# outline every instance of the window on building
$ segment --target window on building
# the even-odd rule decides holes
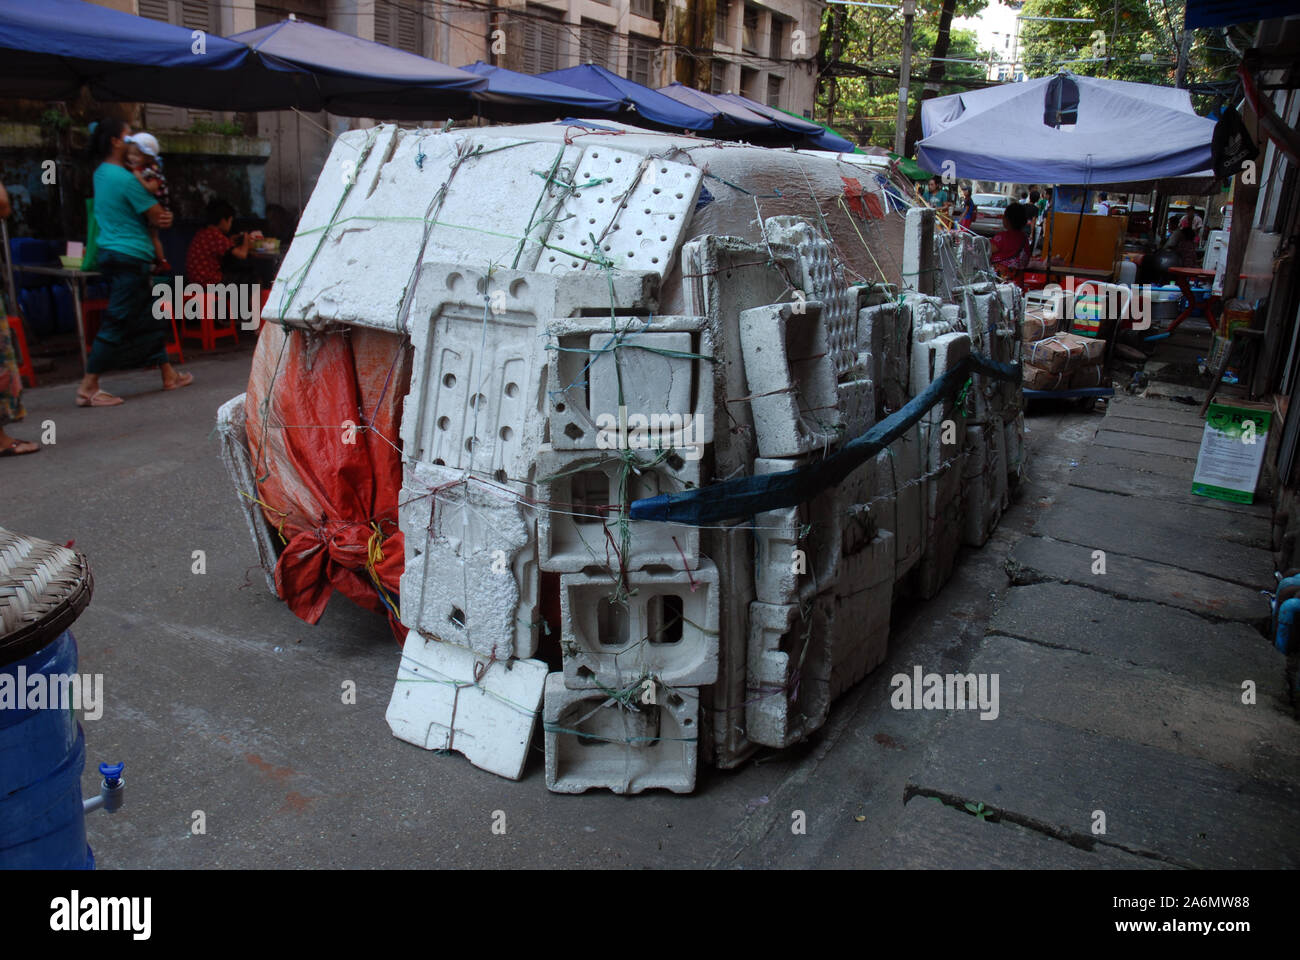
[[[775,75],[769,75],[767,81],[767,95],[766,102],[768,106],[775,108],[780,108],[783,79]]]
[[[654,15],[654,4],[653,0],[630,0],[629,10],[632,15],[640,16],[648,19],[652,19]]]
[[[509,68],[526,73],[535,74],[553,71],[567,66],[567,38],[562,13],[546,7],[529,4],[525,9],[526,16],[508,15],[505,22],[509,25],[509,35],[512,41],[508,48],[511,52],[507,54]]]
[[[409,0],[405,3],[394,0],[376,0],[374,18],[374,38],[376,42],[418,55],[422,54],[423,17],[419,11],[409,4]]]
[[[758,84],[759,72],[750,68],[742,67],[740,71],[740,94],[750,99],[757,100],[761,100],[761,94],[757,88]]]
[[[627,75],[633,82],[652,87],[656,86],[655,80],[654,61],[655,45],[651,42],[633,37],[628,37],[628,64]]]
[[[716,9],[715,42],[730,45],[729,28],[730,6],[730,0],[717,0]]]
[[[219,7],[200,0],[139,0],[138,11],[140,16],[220,36]],[[219,111],[188,109],[156,104],[146,104],[143,109],[144,129],[190,129],[195,123],[210,122],[223,119]]]
[[[727,62],[719,59],[715,59],[711,61],[711,73],[710,92],[714,94],[720,94],[725,92]]]
[[[617,73],[617,35],[608,27],[596,21],[583,18],[581,22],[579,41],[579,59],[581,63],[593,63]]]
[[[788,27],[788,21],[774,16],[772,19],[769,42],[769,59],[780,60],[787,56],[785,48],[786,34]]]
[[[746,4],[743,11],[742,30],[742,48],[747,52],[758,54],[758,30],[759,12],[757,7]]]

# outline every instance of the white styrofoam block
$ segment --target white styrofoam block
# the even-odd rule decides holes
[[[628,505],[635,500],[684,491],[700,485],[700,461],[673,457],[660,460],[654,451],[638,451],[639,466],[635,466],[614,451],[557,451],[549,444],[541,446],[537,460],[537,500],[548,507],[538,512],[538,543],[541,568],[549,572],[577,572],[591,566],[620,568],[635,570],[652,565],[698,568],[700,532],[697,526],[625,519]],[[626,553],[622,535],[625,524],[629,535]]]
[[[699,719],[699,690],[691,688],[675,688],[653,685],[653,703],[644,703],[639,696],[622,703],[600,691],[567,689],[563,674],[553,673],[546,678],[544,715],[547,789],[560,793],[581,793],[596,787],[622,794],[636,794],[648,789],[665,789],[678,793],[689,793],[694,790],[698,757]]]
[[[915,425],[890,445],[887,451],[893,454],[892,467],[897,486],[895,507],[896,565],[895,579],[900,580],[915,564],[923,547],[924,527],[921,483],[923,450],[918,429]]]
[[[275,582],[274,572],[279,552],[273,531],[261,509],[251,498],[257,497],[257,487],[247,443],[246,420],[246,393],[242,393],[223,404],[218,408],[216,429],[221,442],[221,455],[235,489],[241,512],[244,517],[269,589],[273,596],[280,597]]]
[[[799,270],[796,279],[806,300],[816,301],[822,305],[821,321],[826,331],[828,356],[837,377],[844,376],[853,369],[857,361],[856,327],[857,317],[857,293],[849,288],[843,274],[843,268],[830,243],[807,221],[791,216],[770,217],[764,222],[765,234],[770,242],[792,246],[797,253]]]
[[[633,417],[645,418],[650,441],[679,450],[683,458],[701,456],[703,446],[713,441],[714,340],[706,318],[697,316],[605,317],[558,318],[547,325],[548,381],[545,393],[549,441],[556,450],[588,450],[632,445],[633,440],[620,426],[614,360],[627,371],[624,399],[630,386],[641,409],[628,408],[628,427],[638,426]],[[664,358],[653,350],[674,349],[683,344],[689,357]],[[672,379],[655,384],[647,379],[650,371],[666,371]],[[593,378],[594,359],[606,366]],[[592,400],[607,409],[593,411]]]
[[[1013,283],[1000,283],[995,286],[1001,302],[1003,315],[1007,318],[1008,324],[1016,331],[1017,339],[1020,335],[1020,329],[1024,319],[1025,295],[1019,286]]]
[[[1006,467],[1009,478],[1019,479],[1023,472],[1024,466],[1024,434],[1025,428],[1023,412],[1018,412],[1004,423]]]
[[[868,356],[862,359],[861,366],[876,382],[886,412],[892,412],[902,407],[910,396],[908,380],[911,354],[912,316],[910,305],[892,302],[864,308],[858,312],[858,339],[860,351]]]
[[[883,661],[888,645],[895,561],[895,541],[891,530],[877,530],[875,536],[852,553],[846,553],[842,561],[842,572],[835,591],[831,661],[830,698],[834,698]]]
[[[964,360],[971,352],[971,338],[965,333],[948,333],[925,341],[913,340],[911,360],[910,383],[914,395],[921,393],[935,380]]]
[[[719,640],[719,587],[717,569],[711,561],[703,560],[698,570],[639,571],[628,575],[627,591],[618,591],[617,572],[563,574],[560,578],[561,634],[565,681],[571,688],[600,688],[621,690],[649,675],[670,686],[703,686],[717,680]]]
[[[838,387],[839,405],[843,439],[850,440],[866,432],[876,421],[876,390],[875,381],[867,378],[839,383]]]
[[[819,304],[812,302],[800,305],[777,304],[746,310],[740,314],[740,332],[749,400],[761,457],[793,457],[827,446],[836,439],[834,425],[838,412],[835,374],[827,355],[826,339]]]
[[[927,295],[934,295],[936,279],[936,262],[934,246],[934,232],[935,210],[924,207],[908,208],[905,217],[903,259],[901,275],[902,285],[905,289],[911,289]]]
[[[587,145],[575,168],[577,188],[568,192],[555,215],[555,224],[547,238],[547,250],[537,265],[542,272],[566,273],[572,271],[600,272],[602,263],[621,269],[648,270],[663,275],[677,254],[701,188],[701,171],[693,166],[602,145]]]
[[[402,622],[414,631],[503,659],[532,656],[537,644],[538,577],[534,525],[516,490],[467,476],[464,471],[418,463],[407,463],[398,518],[406,543],[406,564],[400,583]]]
[[[995,515],[999,515],[1009,504],[1007,473],[1006,441],[1001,418],[991,417],[986,435],[989,443],[989,469],[991,482],[990,503]]]
[[[826,593],[790,604],[767,604],[756,601],[750,604],[746,713],[746,734],[753,742],[780,748],[798,741],[823,724],[829,708],[830,694],[833,594]]]
[[[702,532],[702,548],[718,567],[719,583],[726,586],[720,592],[719,679],[712,685],[701,689],[701,719],[706,731],[701,743],[705,761],[724,769],[734,768],[759,748],[746,737],[744,732],[749,604],[754,600],[752,550],[750,532],[744,525],[713,527]]]
[[[522,776],[546,679],[546,664],[530,659],[491,662],[467,649],[410,633],[406,640],[386,718],[395,737],[430,750],[454,750],[465,755],[475,766],[517,781]]]
[[[673,413],[684,415],[691,412],[691,392],[696,361],[689,358],[692,346],[692,336],[688,332],[631,334],[621,338],[607,332],[592,335],[589,340],[588,409],[597,419],[603,414],[618,419],[620,408],[625,408],[630,414]]]
[[[842,536],[842,520],[836,509],[836,491],[827,489],[806,503],[757,514],[752,518],[755,549],[755,596],[760,602],[776,604],[792,603],[801,593],[818,592],[833,586],[838,573]],[[784,472],[812,462],[807,458],[787,459],[755,458],[753,475],[758,476]]]

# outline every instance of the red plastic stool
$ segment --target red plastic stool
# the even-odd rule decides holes
[[[181,342],[175,319],[172,313],[170,301],[163,300],[160,305],[164,316],[168,318],[171,327],[172,337],[166,348],[168,361],[183,365],[184,360]]]
[[[7,322],[16,351],[18,355],[20,379],[29,387],[35,386],[37,382],[21,318],[17,316],[7,316]]]
[[[199,339],[203,351],[214,349],[218,340],[228,337],[233,338],[238,344],[238,329],[239,323],[236,318],[230,318],[228,327],[217,327],[213,315],[212,303],[202,304],[201,315],[197,320],[197,327],[194,320],[187,316],[187,312],[183,308],[180,331],[182,338]],[[197,297],[186,297],[185,302],[201,299]]]

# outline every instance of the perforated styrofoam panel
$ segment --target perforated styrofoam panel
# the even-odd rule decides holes
[[[626,451],[641,463],[625,462],[618,451],[559,451],[545,444],[538,453],[536,499],[549,507],[538,512],[538,544],[541,569],[551,572],[576,572],[592,566],[638,570],[651,565],[694,569],[700,564],[698,527],[657,522],[624,520],[627,505],[633,500],[680,492],[700,485],[701,467],[699,460],[660,460],[654,451]],[[628,534],[626,548],[622,537],[625,523]]]
[[[717,680],[719,596],[718,569],[706,558],[695,571],[667,570],[639,571],[629,574],[625,592],[617,591],[617,574],[606,571],[562,575],[560,579],[561,635],[565,683],[572,688],[599,688],[621,690],[643,677],[652,676],[671,687],[707,685]]]
[[[398,519],[406,544],[406,564],[400,583],[402,623],[428,637],[435,637],[499,659],[531,656],[536,650],[538,621],[538,579],[535,530],[531,511],[520,503],[516,490],[467,477],[464,471],[418,463],[406,464]]]
[[[795,217],[774,217],[765,220],[765,231],[769,241],[791,245],[796,252],[799,269],[798,280],[806,299],[818,301],[822,306],[822,322],[826,331],[828,356],[838,378],[854,369],[857,361],[857,292],[849,287],[844,277],[842,265],[833,254],[831,244],[807,222]]]
[[[600,691],[567,689],[562,674],[554,673],[545,678],[545,728],[546,782],[549,790],[560,793],[581,793],[596,787],[622,794],[636,794],[648,789],[660,788],[684,794],[694,790],[698,757],[699,721],[699,689],[655,687],[655,703],[621,702]]]
[[[587,145],[574,169],[576,188],[564,196],[536,269],[552,273],[600,270],[602,262],[621,269],[654,271],[662,275],[674,259],[698,197],[702,174],[695,167],[601,145]]]

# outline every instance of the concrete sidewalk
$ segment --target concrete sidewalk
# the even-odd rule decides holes
[[[1273,584],[1267,507],[1237,506],[1189,494],[1201,428],[1195,409],[1168,401],[1122,398],[1114,400],[1095,438],[1053,505],[1010,553],[1008,567],[1014,584],[1002,599],[969,671],[1000,676],[1001,712],[993,722],[956,711],[909,782],[908,865],[952,865],[955,848],[967,863],[985,859],[1003,866],[1295,867],[1300,864],[1300,732],[1285,689],[1285,660],[1256,628],[1268,621],[1268,603],[1259,591]],[[974,835],[966,804],[983,805],[997,824],[983,824],[979,850],[970,847]],[[1254,684],[1254,703],[1244,703],[1243,687]]]

